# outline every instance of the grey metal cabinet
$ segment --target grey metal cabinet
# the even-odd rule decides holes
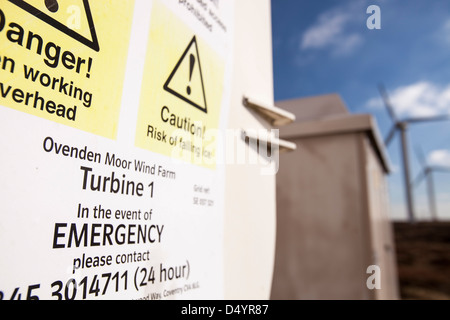
[[[297,151],[280,155],[280,167],[277,177],[277,237],[275,267],[271,299],[398,299],[398,290],[395,254],[391,223],[389,219],[386,175],[389,171],[389,164],[378,135],[377,127],[372,117],[364,114],[350,115],[338,95],[326,95],[317,97],[284,101],[276,104],[296,114],[298,122],[281,129],[281,137],[297,143]],[[380,289],[368,289],[367,281],[374,271],[368,268],[373,265],[378,266]]]

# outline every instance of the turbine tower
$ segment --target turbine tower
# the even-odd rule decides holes
[[[431,165],[427,163],[423,152],[421,148],[417,147],[416,150],[416,154],[422,167],[422,171],[419,174],[415,180],[413,185],[417,187],[425,178],[427,182],[427,189],[430,214],[433,221],[438,221],[437,207],[436,205],[435,190],[433,176],[433,172],[445,172],[450,173],[450,167],[442,166]]]

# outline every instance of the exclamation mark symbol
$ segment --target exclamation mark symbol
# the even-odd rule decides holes
[[[189,82],[191,82],[192,75],[195,64],[195,56],[192,54],[190,54],[190,67],[189,78]],[[187,86],[187,94],[190,95],[191,93],[191,87],[189,86]]]
[[[89,78],[90,78],[90,73],[92,65],[92,59],[93,58],[89,57],[88,62],[88,72],[86,73],[86,77]]]
[[[59,7],[57,0],[45,0],[45,5],[50,12],[54,13],[58,11]]]

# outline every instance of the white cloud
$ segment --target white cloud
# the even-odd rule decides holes
[[[425,81],[421,81],[406,86],[402,86],[392,90],[388,90],[390,102],[398,117],[412,117],[431,116],[450,113],[450,84],[444,87]],[[380,97],[375,97],[368,100],[366,104],[366,108],[385,108]]]
[[[428,164],[432,165],[441,166],[450,166],[450,151],[448,150],[436,150],[432,152],[431,152],[428,157]]]
[[[334,14],[330,12],[327,12],[319,16],[318,22],[307,30],[305,32],[303,35],[301,45],[301,49],[307,49],[311,48],[316,49],[320,49],[335,43],[336,36],[340,36],[343,31],[345,23],[349,20],[349,15],[344,13]]]
[[[344,37],[342,37],[339,44],[334,47],[333,53],[338,56],[348,55],[354,52],[359,46],[359,45],[363,43],[363,38],[358,34],[351,34]]]
[[[311,50],[330,50],[332,54],[338,56],[347,55],[353,53],[358,46],[364,41],[360,34],[348,31],[350,25],[356,13],[355,10],[350,10],[350,8],[337,8],[325,12],[320,15],[319,16],[316,23],[306,30],[302,35],[300,44],[300,48],[302,51]]]
[[[450,44],[450,19],[449,19],[445,21],[442,27],[438,31],[436,35],[437,36],[437,40],[441,43],[444,43],[448,45]]]

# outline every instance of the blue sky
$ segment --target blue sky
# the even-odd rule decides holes
[[[338,92],[352,113],[370,113],[376,118],[382,137],[387,136],[392,124],[380,97],[377,86],[381,81],[386,88],[398,118],[450,114],[450,0],[320,0],[272,0],[272,28],[275,101]],[[421,147],[429,164],[450,165],[450,121],[415,124],[410,126],[408,133],[410,145],[411,175],[414,179],[421,172],[421,166],[414,149]],[[391,215],[395,219],[406,218],[399,138],[397,134],[387,148],[394,172],[388,177]],[[438,206],[439,217],[450,219],[450,173],[435,173],[434,177]],[[430,216],[425,182],[414,189],[416,213],[418,218],[426,219]],[[365,12],[370,5],[378,5],[381,11],[381,29],[368,30],[366,23],[370,15]]]

